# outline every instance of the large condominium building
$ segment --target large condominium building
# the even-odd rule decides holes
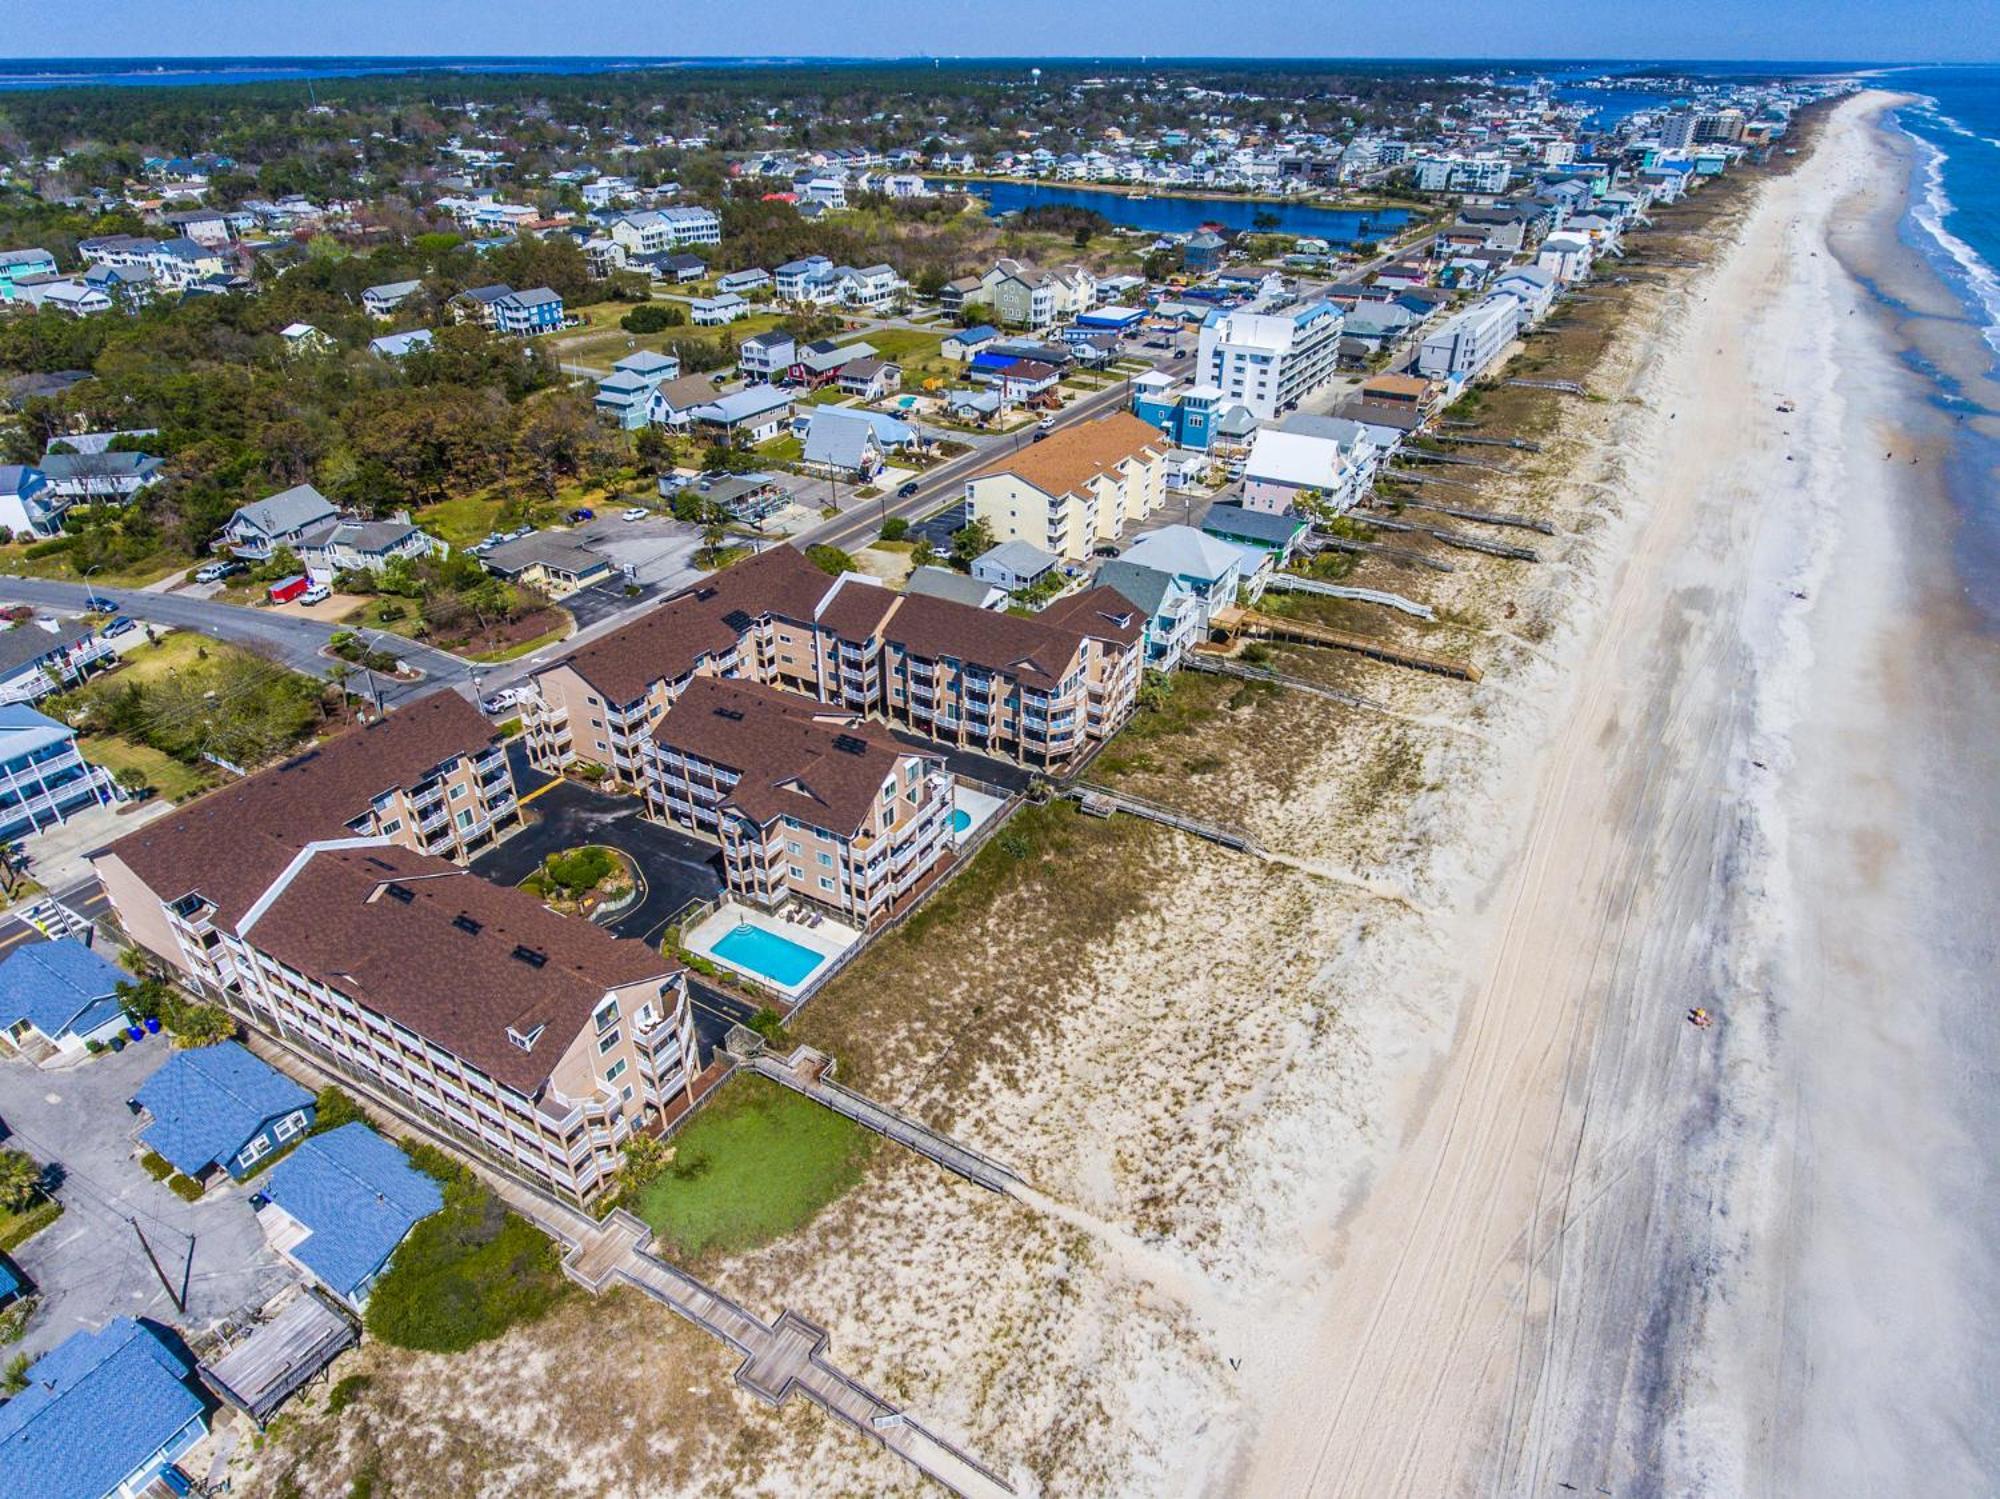
[[[208,995],[379,1089],[395,1103],[578,1201],[592,1198],[615,1169],[618,1146],[648,1115],[683,1099],[699,1063],[681,972],[645,944],[616,940],[586,921],[560,916],[520,890],[488,883],[452,863],[518,818],[512,778],[491,726],[454,693],[440,693],[208,797],[120,840],[92,860],[126,933]]]
[[[1462,383],[1476,377],[1502,353],[1516,336],[1520,304],[1511,296],[1492,295],[1457,314],[1422,342],[1416,366],[1419,373],[1432,379]]]
[[[1003,258],[982,278],[980,298],[992,307],[996,320],[1007,326],[1039,330],[1088,310],[1096,303],[1097,285],[1094,275],[1078,266],[1068,266],[1051,272],[1018,260]]]
[[[1083,561],[1098,543],[1116,539],[1124,529],[1151,516],[1164,502],[1167,441],[1154,425],[1123,411],[1096,421],[1076,424],[998,460],[967,481],[966,496],[973,517],[988,524],[996,541],[1022,541],[1071,561]]]
[[[1201,383],[1219,388],[1227,400],[1243,404],[1260,419],[1269,420],[1293,402],[1325,385],[1335,377],[1343,316],[1330,302],[1315,301],[1277,312],[1232,311],[1212,313],[1201,329],[1196,375]]]
[[[128,935],[209,992],[226,993],[238,982],[238,949],[228,938],[238,922],[309,843],[372,839],[452,860],[463,859],[520,821],[515,786],[494,728],[456,693],[431,695],[373,724],[344,733],[281,764],[202,798],[114,843],[92,862]]]
[[[748,683],[701,676],[688,683],[646,747],[644,793],[652,814],[720,841],[728,886],[742,899],[774,908],[798,897],[831,908],[865,928],[886,917],[950,851],[951,782],[942,754],[913,748],[856,719],[839,720],[812,699]]]
[[[1061,766],[1092,740],[1110,736],[1133,709],[1139,677],[1141,621],[1131,621],[1129,606],[1104,590],[1090,589],[1033,618],[1019,618],[940,599],[903,595],[855,575],[831,580],[791,548],[779,545],[726,570],[535,675],[537,695],[523,713],[528,751],[535,764],[550,769],[577,761],[599,764],[628,785],[643,782],[648,744],[676,698],[697,675],[740,679],[790,690],[848,714],[905,723],[941,741],[1039,766]]]

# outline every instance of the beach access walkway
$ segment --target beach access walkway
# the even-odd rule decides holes
[[[1012,1168],[904,1114],[837,1083],[830,1076],[831,1061],[821,1053],[801,1045],[788,1060],[773,1057],[750,1043],[762,1041],[751,1033],[732,1033],[728,1044],[748,1068],[909,1149],[973,1183],[997,1193],[1008,1194],[1023,1180]]]
[[[885,1447],[964,1499],[1014,1499],[1015,1491],[990,1470],[840,1369],[830,1358],[828,1331],[788,1308],[768,1324],[725,1295],[648,1251],[654,1234],[648,1225],[622,1208],[600,1220],[547,1198],[509,1177],[495,1175],[488,1178],[507,1204],[568,1248],[561,1262],[565,1275],[594,1295],[618,1284],[630,1285],[743,1356],[733,1376],[739,1385],[772,1406],[781,1406],[796,1393]]]

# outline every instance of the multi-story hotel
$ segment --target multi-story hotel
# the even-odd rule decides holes
[[[521,890],[491,884],[454,864],[518,818],[513,781],[492,727],[458,696],[444,691],[205,798],[120,840],[92,860],[125,932],[209,996],[376,1087],[405,1109],[580,1202],[594,1196],[616,1168],[618,1146],[651,1112],[669,1110],[686,1096],[699,1062],[682,972],[644,943],[617,940],[585,920],[558,915]]]
[[[1098,543],[1116,539],[1124,530],[1154,514],[1164,502],[1167,439],[1150,423],[1122,411],[1099,420],[1076,424],[993,462],[966,481],[965,493],[972,517],[988,524],[996,542],[1020,540],[1070,561],[1083,561]]]
[[[942,754],[915,749],[853,718],[835,717],[812,699],[749,683],[699,676],[687,684],[646,747],[644,792],[649,812],[720,841],[728,886],[741,899],[774,908],[798,897],[828,907],[864,927],[882,920],[950,853],[951,782]]]
[[[1088,589],[1033,617],[1016,617],[936,598],[906,595],[854,574],[831,580],[790,547],[778,545],[727,570],[535,675],[537,698],[523,711],[528,750],[536,765],[552,770],[576,761],[601,765],[622,783],[642,785],[647,745],[675,699],[696,676],[729,677],[787,689],[849,713],[907,724],[942,742],[1039,767],[1061,767],[1094,739],[1109,737],[1133,710],[1140,674],[1143,619],[1112,590]]]
[[[1239,310],[1211,313],[1200,331],[1195,378],[1202,384],[1219,388],[1229,401],[1240,403],[1262,420],[1273,420],[1293,402],[1329,383],[1337,374],[1337,354],[1344,322],[1340,310],[1327,301],[1317,300],[1278,312]]]

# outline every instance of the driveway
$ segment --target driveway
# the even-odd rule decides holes
[[[155,1036],[120,1053],[108,1052],[69,1068],[46,1072],[17,1057],[0,1063],[0,1116],[9,1132],[5,1142],[59,1171],[63,1216],[11,1255],[42,1298],[25,1340],[7,1351],[37,1356],[80,1328],[96,1328],[117,1315],[149,1316],[191,1335],[262,1305],[293,1277],[265,1243],[243,1186],[215,1187],[193,1205],[182,1201],[138,1167],[129,1133],[136,1122],[125,1103],[169,1056],[166,1038]],[[178,1290],[184,1283],[187,1313],[177,1311],[147,1257],[147,1245]]]
[[[691,901],[711,899],[722,891],[721,853],[717,847],[645,819],[636,799],[606,795],[566,781],[535,797],[525,808],[530,825],[472,861],[471,869],[485,878],[513,885],[533,871],[549,855],[594,842],[625,852],[637,866],[645,886],[638,903],[605,924],[613,934],[657,944],[669,922]]]

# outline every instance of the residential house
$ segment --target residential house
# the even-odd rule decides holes
[[[297,550],[310,578],[317,583],[330,583],[343,573],[380,574],[392,560],[401,559],[413,563],[426,558],[444,556],[448,550],[447,544],[412,525],[404,514],[392,519],[379,521],[330,520],[312,529],[301,538]]]
[[[491,284],[462,290],[450,299],[448,306],[455,322],[476,322],[489,329],[496,329],[499,324],[501,302],[515,294],[512,288],[504,284]]]
[[[298,356],[331,353],[337,346],[331,337],[313,325],[301,322],[294,322],[281,329],[279,335],[285,343],[287,356]]]
[[[1003,325],[1039,330],[1089,309],[1096,302],[1096,280],[1089,271],[1075,265],[1049,272],[1012,258],[1001,258],[981,280],[981,301],[992,307],[996,320]]]
[[[1539,265],[1524,265],[1507,269],[1493,279],[1492,288],[1494,293],[1512,297],[1521,304],[1516,323],[1523,329],[1538,324],[1548,315],[1560,286],[1555,273]]]
[[[1564,231],[1549,236],[1542,243],[1536,257],[1535,266],[1551,275],[1564,287],[1588,278],[1596,255],[1596,247],[1588,234]]]
[[[988,374],[982,372],[978,377],[991,379],[1005,404],[1025,404],[1054,391],[1060,382],[1062,372],[1057,367],[1035,359],[1018,358],[1006,361]]]
[[[208,1404],[193,1385],[194,1361],[172,1332],[155,1324],[118,1316],[97,1330],[79,1329],[24,1368],[20,1392],[0,1404],[0,1468],[8,1494],[24,1499],[132,1499],[162,1491],[177,1493],[191,1490],[173,1464],[206,1436]]]
[[[839,299],[843,305],[868,311],[879,311],[887,308],[908,286],[888,264],[877,264],[865,268],[837,267],[834,272],[838,283]]]
[[[873,425],[859,414],[831,407],[814,411],[804,440],[801,461],[809,470],[856,483],[867,482],[883,467],[884,450]]]
[[[523,337],[550,332],[562,327],[565,319],[565,309],[562,297],[551,289],[545,287],[522,291],[512,291],[492,302],[493,326],[500,333]]]
[[[47,537],[60,533],[62,516],[69,502],[51,488],[46,474],[40,469],[23,465],[0,465],[0,527],[18,537]]]
[[[773,284],[771,273],[755,267],[726,273],[717,278],[716,287],[718,292],[747,296],[752,292]]]
[[[692,298],[688,304],[690,319],[697,326],[724,326],[748,315],[752,309],[747,300],[732,293],[725,293],[711,298]]]
[[[835,380],[843,393],[869,401],[876,400],[901,388],[902,372],[899,365],[876,356],[866,356],[850,361],[841,367]]]
[[[726,883],[739,900],[775,908],[795,899],[821,905],[864,927],[882,921],[951,852],[951,782],[942,754],[910,747],[857,719],[830,722],[816,700],[752,683],[699,675],[685,685],[643,748],[643,790],[651,815],[721,842]]]
[[[267,560],[280,548],[298,549],[306,533],[338,517],[338,510],[310,484],[302,484],[237,509],[218,535],[217,542],[230,548],[236,556],[250,560]]]
[[[983,277],[966,276],[950,280],[940,289],[938,300],[941,310],[954,314],[961,312],[966,306],[978,303],[983,297]]]
[[[690,254],[674,254],[662,257],[657,263],[656,279],[671,280],[675,285],[700,280],[707,273],[707,264],[699,258]]]
[[[714,401],[717,389],[709,377],[700,375],[683,375],[660,381],[654,389],[647,410],[651,424],[680,428],[690,424],[695,410]]]
[[[680,360],[674,356],[639,350],[614,363],[611,373],[598,383],[594,403],[598,416],[612,425],[629,430],[646,426],[651,419],[654,393],[661,385],[679,376]]]
[[[1073,425],[990,463],[965,482],[970,516],[987,524],[996,541],[1023,540],[1069,561],[1083,560],[1098,543],[1111,541],[1158,510],[1165,497],[1163,456],[1167,446],[1157,429],[1123,412]]]
[[[122,798],[108,771],[85,760],[78,749],[74,729],[19,702],[0,703],[0,840],[18,841],[63,822],[85,808],[116,803]]]
[[[60,279],[41,283],[17,282],[15,288],[18,299],[39,307],[47,307],[80,318],[110,312],[116,304],[110,294],[87,280]]]
[[[1265,427],[1256,433],[1243,469],[1243,505],[1274,516],[1291,513],[1301,498],[1307,495],[1336,512],[1350,509],[1366,492],[1376,469],[1374,442],[1359,425],[1338,418],[1293,417],[1280,427]]]
[[[358,1316],[364,1314],[370,1293],[402,1241],[418,1222],[443,1208],[443,1195],[436,1180],[413,1166],[404,1151],[363,1122],[353,1121],[304,1140],[257,1185],[257,1219],[272,1247],[308,1279]]]
[[[1205,534],[1239,546],[1259,548],[1272,554],[1272,568],[1281,570],[1288,565],[1311,529],[1311,521],[1303,515],[1252,509],[1237,504],[1219,503],[1211,506],[1202,521],[1201,529]]]
[[[796,344],[791,334],[778,330],[771,330],[745,338],[738,349],[738,370],[747,380],[776,383],[785,377],[796,359]]]
[[[811,390],[820,388],[838,379],[841,370],[852,361],[875,357],[877,351],[864,340],[842,346],[829,339],[795,347],[793,363],[787,373],[788,382]]]
[[[108,449],[95,452],[47,452],[39,463],[50,494],[73,503],[126,504],[140,492],[164,478],[164,461],[145,453]]]
[[[0,302],[12,302],[16,300],[15,283],[18,279],[35,276],[55,276],[59,269],[51,252],[38,248],[0,251]]]
[[[1146,670],[1173,671],[1179,667],[1188,650],[1201,640],[1208,612],[1204,603],[1173,574],[1119,557],[1102,564],[1095,576],[1096,586],[1113,590],[1132,605],[1144,619],[1144,663]]]
[[[833,262],[826,257],[816,255],[779,265],[774,274],[775,294],[781,301],[822,305],[838,300],[839,284]]]
[[[41,1066],[65,1065],[82,1059],[94,1044],[106,1045],[127,1023],[117,989],[129,976],[73,937],[19,945],[0,961],[0,1036],[19,1054]]]
[[[903,584],[904,590],[908,594],[940,598],[980,609],[1004,609],[1010,600],[1005,589],[944,567],[928,565],[913,570]]]
[[[363,309],[373,317],[386,320],[393,317],[396,311],[422,290],[423,284],[419,278],[382,284],[366,288],[362,295]]]
[[[386,335],[371,339],[369,345],[370,352],[381,359],[399,360],[433,347],[435,342],[433,332],[428,329],[417,329]]]
[[[751,386],[723,395],[692,410],[691,417],[696,426],[712,429],[717,436],[729,441],[741,440],[754,445],[780,435],[791,404],[791,397],[782,390],[769,386]]]
[[[162,220],[176,235],[185,237],[205,246],[218,247],[228,244],[233,237],[223,212],[215,209],[201,208],[167,213]]]
[[[999,338],[998,330],[989,325],[980,325],[947,335],[939,346],[943,358],[964,362],[968,361]]]
[[[1197,636],[1205,634],[1216,611],[1237,603],[1240,594],[1255,598],[1268,572],[1268,558],[1186,525],[1171,525],[1141,535],[1118,561],[1167,574],[1190,597],[1193,616],[1191,627]]]
[[[1011,594],[1036,587],[1061,568],[1062,558],[1024,540],[1001,541],[973,560],[970,571],[973,579],[991,584]]]
[[[1169,443],[1178,448],[1206,454],[1213,440],[1213,421],[1224,394],[1217,386],[1197,385],[1176,389],[1173,377],[1154,370],[1133,378],[1132,415],[1159,429]]]
[[[133,1101],[142,1117],[139,1139],[188,1178],[199,1180],[217,1166],[239,1181],[265,1156],[304,1136],[316,1117],[315,1095],[232,1040],[215,1045],[175,1051],[141,1086]]]
[[[1227,242],[1213,231],[1201,231],[1189,237],[1182,246],[1182,265],[1188,271],[1197,274],[1212,271],[1218,267],[1227,249]]]
[[[77,618],[62,619],[33,613],[0,629],[0,703],[31,703],[49,694],[75,686],[95,672],[117,664],[117,652],[95,626]]]
[[[952,420],[984,427],[1001,414],[1004,404],[1001,393],[996,387],[978,390],[958,389],[947,391],[943,396],[946,416]]]
[[[611,560],[561,532],[539,531],[494,545],[479,554],[482,565],[495,577],[537,590],[551,599],[562,599],[578,591],[610,580],[615,575]]]

